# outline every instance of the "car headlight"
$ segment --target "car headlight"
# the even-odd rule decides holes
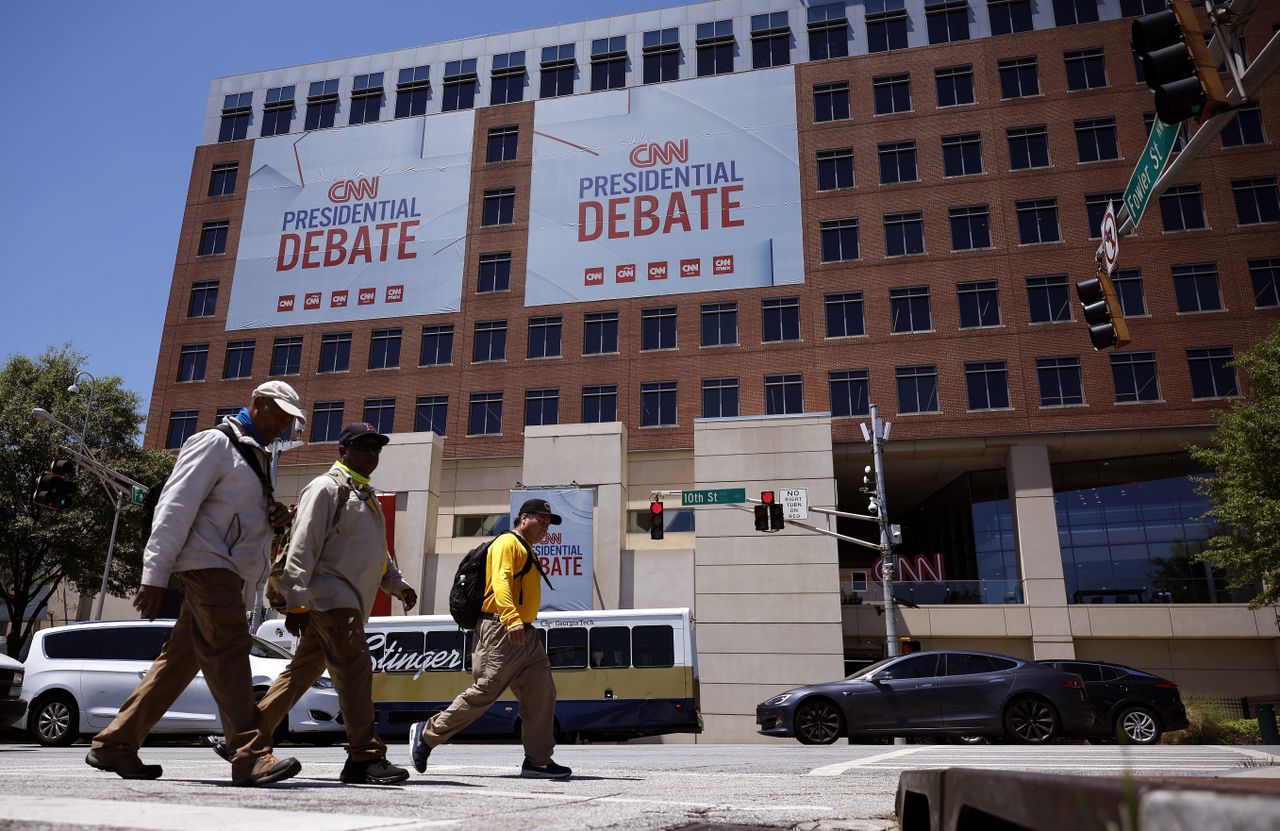
[[[334,685],[330,677],[322,676],[311,685],[312,688],[321,689],[333,689]]]
[[[24,678],[24,672],[19,671],[14,673],[13,678],[13,685],[22,685]]]
[[[764,702],[764,706],[775,706],[783,704],[791,698],[795,693],[785,693],[774,697]]]

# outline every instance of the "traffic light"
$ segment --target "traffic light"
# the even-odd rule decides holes
[[[754,505],[755,527],[756,531],[775,531],[782,530],[785,526],[783,509],[781,504],[777,502],[774,491],[761,491],[760,504]]]
[[[1189,0],[1170,0],[1168,10],[1133,19],[1131,46],[1142,66],[1146,84],[1154,91],[1156,112],[1161,121],[1173,125],[1197,116],[1202,120],[1226,106],[1226,97],[1215,63],[1209,56],[1200,26]]]
[[[1083,307],[1083,316],[1089,328],[1089,334],[1093,347],[1098,351],[1111,347],[1122,347],[1130,342],[1129,333],[1114,285],[1104,269],[1100,267],[1094,277],[1076,283],[1076,290]]]
[[[51,469],[40,475],[33,498],[33,503],[38,506],[58,510],[66,510],[72,507],[78,490],[78,485],[70,479],[76,472],[75,463],[69,460],[54,460]]]
[[[920,641],[910,639],[900,638],[900,653],[904,655],[915,653],[922,651],[922,647]]]
[[[863,484],[861,490],[863,493],[874,494],[877,489],[875,478],[874,470],[871,465],[866,465],[864,468]]]
[[[662,502],[657,500],[652,500],[650,506],[650,532],[651,540],[660,540],[664,538],[664,506]]]

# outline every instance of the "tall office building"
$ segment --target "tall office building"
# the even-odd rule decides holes
[[[1194,559],[1213,529],[1185,447],[1209,440],[1215,415],[1249,389],[1230,362],[1280,322],[1280,217],[1275,83],[1247,105],[1122,243],[1116,280],[1133,343],[1104,353],[1092,350],[1072,283],[1091,275],[1106,203],[1118,201],[1145,144],[1155,106],[1129,50],[1129,17],[1164,7],[1158,0],[721,0],[216,79],[194,159],[145,444],[169,449],[245,403],[255,385],[278,377],[300,390],[310,416],[300,445],[280,456],[281,491],[288,495],[332,460],[341,424],[364,419],[394,436],[375,478],[393,512],[395,554],[428,613],[441,611],[459,556],[509,522],[509,509],[531,491],[547,494],[568,521],[545,549],[560,608],[692,607],[697,621],[705,741],[753,739],[755,704],[778,690],[876,660],[884,654],[884,604],[874,551],[795,527],[763,535],[739,506],[681,504],[681,490],[804,488],[809,505],[865,514],[868,404],[893,424],[885,455],[889,515],[903,529],[894,613],[899,633],[931,647],[968,646],[1035,658],[1104,658],[1163,673],[1189,693],[1255,695],[1280,691],[1280,630],[1271,611],[1250,611],[1222,573]],[[1262,4],[1243,38],[1251,57],[1272,37],[1280,12]],[[807,521],[874,542],[874,524],[811,512]],[[650,540],[649,502],[665,491],[666,534]]]

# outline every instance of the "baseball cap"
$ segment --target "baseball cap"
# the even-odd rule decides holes
[[[561,524],[562,518],[558,515],[552,512],[550,504],[547,500],[535,498],[527,500],[522,504],[517,515],[529,513],[545,514],[550,516],[550,524],[555,525]]]
[[[250,400],[260,397],[270,398],[285,412],[295,418],[305,422],[306,416],[300,405],[300,396],[290,385],[282,381],[274,380],[263,383],[253,390]]]
[[[379,442],[380,446],[384,446],[390,441],[389,436],[379,433],[373,425],[365,422],[353,422],[345,425],[340,433],[338,441],[339,445],[345,447],[355,440],[365,436],[371,436]]]

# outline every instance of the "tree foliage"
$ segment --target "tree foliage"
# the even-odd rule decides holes
[[[1280,603],[1280,327],[1234,362],[1249,377],[1250,394],[1219,414],[1211,446],[1188,448],[1193,458],[1207,467],[1211,474],[1197,479],[1197,488],[1208,498],[1211,507],[1206,516],[1233,530],[1213,536],[1199,558],[1229,572],[1234,587],[1262,586],[1261,592],[1250,601],[1253,607]]]
[[[84,427],[90,387],[93,395],[84,445],[100,462],[148,487],[173,467],[170,453],[143,450],[136,441],[145,416],[139,412],[141,396],[122,388],[119,376],[80,379],[80,395],[67,392],[87,358],[66,344],[34,358],[18,354],[10,356],[0,370],[0,585],[11,625],[7,641],[9,654],[17,655],[45,613],[50,595],[68,585],[85,597],[99,592],[115,510],[115,499],[86,466],[81,465],[75,477],[79,490],[74,506],[65,512],[36,507],[31,500],[40,474],[47,470],[61,446],[76,446],[63,428],[32,416],[33,408],[41,407],[78,434]],[[141,509],[129,505],[126,495],[107,588],[121,597],[132,593],[141,578]]]

